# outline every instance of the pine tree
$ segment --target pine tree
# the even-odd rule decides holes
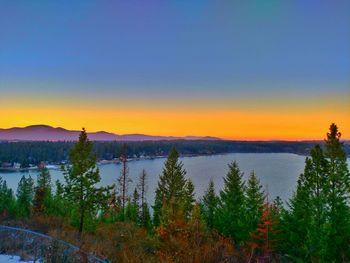
[[[349,240],[349,215],[348,198],[349,174],[346,164],[346,155],[339,140],[340,136],[336,126],[332,124],[326,140],[326,149],[325,154],[319,145],[315,145],[310,152],[310,157],[306,158],[304,173],[299,177],[297,190],[290,203],[291,212],[287,212],[282,224],[286,234],[286,245],[284,248],[287,253],[302,261],[318,261],[323,262],[335,260],[341,261],[347,258],[348,249],[347,251],[346,240]]]
[[[140,193],[140,210],[141,208],[140,215],[140,220],[141,226],[145,227],[146,229],[150,229],[150,215],[148,207],[146,200],[147,182],[147,174],[145,170],[142,170],[142,172],[139,178],[138,188]]]
[[[187,219],[189,219],[191,215],[195,201],[194,192],[194,186],[191,180],[189,178],[186,183],[186,187],[185,192],[186,193],[184,207],[184,212]]]
[[[327,187],[326,183],[327,169],[327,162],[320,146],[317,145],[310,151],[311,157],[306,158],[305,163],[304,173],[300,175],[296,192],[290,202],[291,211],[286,216],[286,221],[284,226],[288,235],[286,238],[286,248],[287,252],[300,260],[309,261],[317,259],[320,260],[324,258],[325,250],[325,245],[324,241],[326,237],[326,210],[327,204],[326,195]]]
[[[207,232],[206,226],[204,221],[202,217],[200,204],[196,203],[193,207],[191,214],[193,214],[192,215],[188,223],[188,237],[191,249],[192,250],[190,255],[193,257],[192,262],[203,262],[205,258],[203,254],[203,244],[205,244],[207,240],[206,232]]]
[[[11,211],[14,209],[15,201],[14,195],[12,189],[8,188],[6,181],[4,180],[0,177],[0,218],[5,217],[14,211]]]
[[[143,214],[141,222],[141,226],[145,228],[148,232],[151,232],[152,230],[153,225],[152,224],[151,216],[149,208],[147,202],[145,202],[142,207]]]
[[[34,206],[34,211],[38,213],[42,213],[47,210],[48,207],[52,197],[51,181],[51,177],[49,171],[46,167],[42,167],[38,176],[37,181],[37,186],[35,187]]]
[[[257,262],[272,262],[272,256],[276,246],[276,241],[275,237],[276,227],[279,223],[273,215],[273,211],[275,208],[266,200],[262,207],[261,216],[257,225],[256,231],[252,235],[253,242],[256,244],[256,256]]]
[[[220,233],[226,236],[231,237],[238,247],[241,243],[241,242],[247,239],[247,232],[245,228],[244,216],[245,210],[244,182],[242,180],[243,174],[240,170],[236,162],[229,163],[229,171],[224,180],[224,187],[220,194],[220,199],[218,211],[218,223],[217,227]]]
[[[137,224],[139,223],[138,214],[137,208],[138,208],[134,202],[134,201],[129,199],[126,206],[125,211],[125,218],[124,216],[123,221],[126,220],[124,221],[135,222],[133,223]]]
[[[312,216],[312,212],[309,208],[311,207],[311,203],[310,192],[307,186],[305,174],[301,174],[298,179],[296,192],[294,193],[292,198],[289,203],[290,210],[286,213],[282,228],[285,234],[284,239],[284,244],[282,248],[284,253],[291,256],[295,260],[302,262],[306,262],[311,259],[308,258],[309,253],[308,248],[305,243],[308,238],[309,229],[311,228]]]
[[[23,175],[18,185],[16,196],[17,198],[17,216],[22,217],[28,217],[30,216],[33,203],[34,193],[34,182],[32,178],[30,176],[27,178]]]
[[[70,210],[74,204],[70,204],[65,198],[64,193],[64,187],[60,181],[56,179],[55,184],[56,191],[53,193],[51,193],[52,199],[49,207],[46,207],[48,215],[49,214],[50,214],[58,216],[66,216],[69,214]]]
[[[246,214],[245,216],[246,220],[246,225],[248,233],[251,233],[255,231],[261,217],[262,210],[264,203],[264,193],[260,184],[260,180],[256,177],[254,172],[252,172],[249,177],[247,184],[246,191],[245,189],[246,201],[246,206],[245,204]]]
[[[186,187],[187,182],[185,178],[186,172],[183,168],[183,164],[178,160],[179,156],[177,151],[175,147],[173,147],[169,154],[164,166],[162,174],[159,179],[158,184],[156,191],[155,202],[153,207],[154,211],[154,226],[159,226],[162,214],[162,208],[164,205],[169,206],[174,206],[169,210],[183,209],[186,202],[186,196],[188,196],[188,190]]]
[[[202,199],[201,206],[203,217],[209,229],[213,229],[216,216],[216,212],[218,207],[218,203],[219,201],[217,196],[215,192],[215,188],[213,180],[210,180],[208,187]]]
[[[101,181],[99,170],[96,165],[96,157],[92,150],[92,144],[88,139],[85,129],[83,129],[79,137],[79,141],[75,144],[70,153],[70,160],[71,166],[64,167],[64,176],[66,184],[65,187],[65,197],[70,203],[75,205],[75,211],[78,216],[78,229],[81,236],[84,228],[84,223],[86,219],[92,219],[96,216],[98,211],[106,206],[107,201],[109,197],[109,192],[112,187],[95,187]]]
[[[328,162],[325,158],[322,148],[316,144],[310,152],[311,158],[307,158],[304,173],[306,180],[306,186],[309,192],[310,204],[309,209],[311,212],[311,220],[308,232],[308,236],[305,242],[308,248],[310,257],[316,260],[324,261],[326,252],[328,231],[327,230],[327,211],[328,207],[327,202],[327,194],[328,190],[327,179]]]
[[[333,123],[330,127],[325,144],[325,155],[329,163],[329,196],[328,194],[329,202],[329,219],[330,225],[329,227],[330,231],[328,243],[329,247],[328,255],[330,259],[341,261],[350,260],[350,250],[348,244],[350,237],[350,213],[348,203],[349,205],[350,175],[346,161],[347,156],[342,142],[340,142],[341,134],[338,130],[338,127]]]

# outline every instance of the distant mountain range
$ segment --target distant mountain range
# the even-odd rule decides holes
[[[6,129],[0,129],[0,140],[3,141],[73,141],[77,140],[80,133],[80,131],[76,130],[69,130],[59,127],[55,128],[47,125],[31,125],[23,128],[17,127]],[[177,140],[181,139],[186,140],[221,140],[220,138],[205,136],[207,137],[193,136],[178,137],[170,136],[155,136],[140,134],[128,134],[120,135],[103,131],[97,132],[88,133],[89,139],[93,141],[149,141],[172,140]]]

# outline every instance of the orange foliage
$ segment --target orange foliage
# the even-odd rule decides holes
[[[243,250],[244,250],[249,262],[273,262],[276,260],[273,255],[276,244],[275,236],[277,231],[275,226],[279,223],[276,218],[273,214],[273,210],[277,208],[272,204],[265,202],[262,211],[262,215],[259,223],[255,232],[251,234],[251,241],[246,243],[246,245]]]
[[[166,220],[157,228],[156,232],[160,242],[160,247],[158,253],[159,258],[161,262],[189,262],[193,263],[206,262],[227,262],[230,260],[238,258],[238,254],[233,245],[232,241],[210,232],[206,229],[204,224],[200,217],[199,206],[195,206],[192,215],[192,219],[187,222],[180,211],[174,211],[174,210],[167,214]]]

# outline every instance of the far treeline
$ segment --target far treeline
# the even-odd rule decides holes
[[[292,153],[304,155],[309,155],[311,149],[315,144],[319,143],[323,145],[324,141],[303,141],[299,142],[295,141],[291,142],[285,141],[251,141],[197,140],[193,141],[187,140],[177,140],[175,141],[156,141],[128,142],[128,158],[167,156],[174,145],[176,147],[180,155],[204,155],[230,153]],[[18,162],[23,169],[30,165],[28,164],[37,165],[44,161],[51,164],[59,164],[69,159],[69,153],[75,142],[26,142],[22,141],[18,142],[6,142],[4,141],[0,143],[0,167],[6,165],[12,165]],[[93,143],[93,152],[96,154],[97,160],[111,160],[120,157],[123,142],[103,142],[97,141]],[[344,148],[347,154],[350,154],[350,143],[345,143]]]
[[[0,178],[0,224],[19,225],[65,240],[112,262],[350,262],[350,174],[347,165],[347,155],[340,140],[341,136],[336,125],[332,123],[323,146],[316,144],[310,151],[310,156],[306,158],[304,171],[300,176],[293,196],[285,206],[280,198],[270,200],[253,171],[247,181],[243,181],[243,174],[235,160],[228,165],[228,173],[223,177],[224,185],[220,191],[216,192],[214,182],[210,182],[204,196],[198,200],[195,199],[195,185],[187,178],[185,168],[179,158],[179,154],[175,147],[171,148],[158,182],[154,203],[149,205],[146,198],[148,171],[143,171],[140,175],[138,185],[135,189],[129,189],[130,178],[128,173],[127,149],[124,145],[119,153],[123,165],[121,173],[116,179],[116,184],[104,187],[99,186],[100,178],[92,143],[88,139],[84,129],[80,135],[79,141],[74,144],[69,153],[69,165],[63,167],[64,175],[64,182],[57,181],[53,188],[49,171],[43,166],[35,184],[33,178],[23,176],[19,183],[16,195],[8,188],[6,182]],[[49,257],[44,262],[53,262]]]

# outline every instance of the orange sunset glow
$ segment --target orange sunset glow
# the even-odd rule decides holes
[[[84,126],[89,132],[102,130],[119,134],[139,133],[152,135],[173,136],[185,136],[189,135],[204,136],[213,136],[226,139],[239,140],[316,140],[324,138],[324,129],[330,124],[330,120],[337,123],[341,129],[345,139],[350,138],[350,104],[348,104],[348,95],[342,98],[337,97],[332,99],[320,98],[313,100],[304,101],[300,99],[291,103],[287,101],[275,103],[270,101],[258,100],[247,102],[231,100],[224,103],[214,102],[203,102],[183,103],[180,108],[172,107],[174,103],[170,101],[167,108],[164,103],[142,101],[126,106],[122,101],[113,103],[120,106],[115,106],[109,101],[103,101],[98,104],[88,103],[73,106],[69,101],[51,100],[34,101],[33,105],[29,106],[24,103],[18,103],[15,108],[4,103],[0,106],[2,114],[0,126],[5,128],[14,127],[22,127],[34,124],[43,124],[77,130]],[[245,109],[239,104],[246,104]],[[202,108],[204,103],[207,108]]]

